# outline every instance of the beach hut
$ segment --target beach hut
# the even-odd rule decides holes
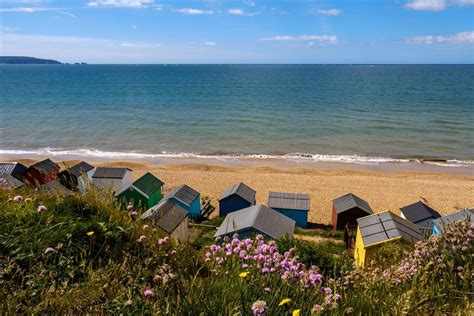
[[[239,238],[250,238],[257,234],[261,234],[269,238],[279,238],[285,236],[285,235],[292,236],[295,228],[295,221],[276,211],[262,204],[258,204],[250,207],[227,214],[223,222],[218,229],[214,236],[215,237],[231,236],[235,233],[239,233]]]
[[[256,191],[251,188],[244,183],[240,182],[229,187],[224,191],[219,200],[219,216],[223,217],[232,212],[255,205],[256,201]]]
[[[19,180],[11,175],[9,174],[0,174],[0,188],[6,190],[15,190],[24,187],[24,183]]]
[[[20,163],[16,162],[0,162],[0,175],[9,175],[15,178],[20,181],[23,181],[23,176],[27,169],[27,167]]]
[[[32,165],[28,168],[24,174],[23,178],[25,184],[29,184],[31,186],[38,187],[42,185],[56,180],[56,176],[60,171],[60,167],[55,163],[49,159],[44,160],[39,162]]]
[[[64,186],[58,181],[54,180],[55,181],[52,181],[42,185],[38,188],[39,192],[51,194],[62,195],[66,196],[72,194],[72,191],[67,188]]]
[[[268,207],[269,207],[286,216],[294,220],[297,226],[305,228],[308,226],[308,214],[310,207],[310,196],[306,194],[286,193],[278,192],[270,192],[268,199]]]
[[[164,184],[161,180],[152,174],[148,172],[128,186],[124,187],[123,189],[116,193],[116,197],[123,205],[127,205],[131,201],[136,209],[146,210],[157,204],[163,197],[162,189]]]
[[[92,181],[92,176],[95,170],[94,166],[91,165],[83,161],[67,169],[62,171],[58,174],[58,178],[61,184],[70,190],[77,190],[81,192],[84,192],[88,186]]]
[[[118,192],[123,188],[130,185],[133,181],[132,176],[132,170],[128,168],[117,168],[101,167],[97,167],[92,176],[92,181],[94,185],[100,189],[107,191],[108,190],[112,190],[112,193]]]
[[[442,235],[446,228],[459,221],[467,220],[474,224],[474,208],[469,209],[465,208],[454,213],[438,218],[432,221],[433,235],[440,236]]]
[[[431,208],[431,207],[420,201],[415,203],[414,203],[404,207],[400,208],[401,217],[408,220],[413,223],[419,226],[423,234],[427,236],[431,235],[432,225],[433,220],[441,217],[441,215],[435,210]]]
[[[182,242],[187,242],[189,238],[188,217],[188,211],[181,207],[177,202],[170,200],[164,200],[147,210],[141,217],[142,220],[149,221],[154,225],[155,225],[163,232],[167,234],[171,237]]]
[[[351,193],[346,194],[333,200],[332,221],[334,230],[340,229],[344,229],[347,223],[351,226],[356,226],[358,218],[373,214],[372,209],[366,201]]]
[[[374,214],[357,219],[358,225],[356,236],[356,242],[354,252],[354,258],[358,266],[363,266],[373,258],[379,248],[384,246],[389,243],[399,242],[413,244],[424,238],[420,231],[418,226],[407,220],[389,211]]]
[[[186,185],[182,185],[173,189],[166,195],[164,199],[173,201],[189,212],[188,216],[193,219],[199,219],[201,216],[201,208],[200,193],[190,187]]]

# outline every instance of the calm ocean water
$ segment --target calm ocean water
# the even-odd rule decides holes
[[[395,159],[439,159],[474,161],[474,65],[208,65],[1,65],[0,70],[0,154],[29,153],[75,154],[108,157],[133,157],[241,155],[281,156],[293,159],[380,161]]]

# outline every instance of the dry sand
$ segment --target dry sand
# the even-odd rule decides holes
[[[199,191],[201,195],[210,197],[213,204],[217,206],[217,200],[223,190],[232,184],[240,181],[244,182],[256,190],[258,203],[266,203],[269,191],[308,193],[311,197],[311,210],[309,216],[310,222],[325,224],[331,222],[332,199],[346,193],[351,192],[367,200],[375,211],[389,210],[399,214],[399,208],[420,200],[425,200],[431,206],[442,214],[448,214],[462,207],[474,207],[474,175],[464,174],[433,173],[421,172],[390,172],[347,170],[320,170],[313,168],[246,167],[239,167],[223,165],[197,164],[170,164],[160,165],[132,162],[115,161],[111,162],[88,161],[98,166],[128,167],[134,170],[134,177],[138,177],[149,170],[165,182],[165,192],[176,186],[185,183]],[[30,164],[36,160],[23,158],[22,162]],[[67,165],[73,165],[71,160]]]

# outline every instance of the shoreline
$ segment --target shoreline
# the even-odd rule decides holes
[[[388,210],[399,214],[399,208],[424,199],[432,207],[444,216],[461,208],[474,206],[474,190],[474,174],[471,169],[464,172],[444,172],[444,170],[460,169],[437,166],[424,166],[420,168],[407,168],[406,164],[389,168],[385,166],[356,166],[346,163],[323,163],[315,165],[271,163],[267,160],[250,163],[213,161],[186,159],[176,159],[155,161],[87,158],[50,156],[54,161],[59,162],[62,167],[71,165],[80,160],[84,160],[96,166],[125,167],[133,169],[134,179],[149,171],[165,182],[165,193],[174,187],[186,183],[201,193],[202,197],[208,196],[213,204],[218,207],[218,198],[226,187],[241,181],[249,185],[257,191],[257,202],[266,204],[269,191],[308,193],[311,197],[311,208],[308,220],[313,223],[327,224],[331,222],[332,200],[341,195],[351,192],[368,201],[372,208],[377,212]],[[46,156],[0,156],[1,161],[18,161],[28,164],[32,164]]]

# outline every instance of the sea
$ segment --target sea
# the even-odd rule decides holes
[[[325,161],[360,163],[408,162],[439,163],[453,166],[474,164],[474,65],[134,65],[0,65],[0,155],[37,155],[132,159],[147,159],[180,157],[234,159],[238,158]]]

